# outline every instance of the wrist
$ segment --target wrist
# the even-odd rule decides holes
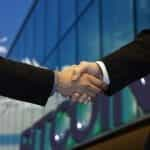
[[[102,73],[102,79],[108,86],[110,84],[110,80],[108,72],[105,64],[101,61],[98,61],[96,62],[100,69]]]
[[[96,63],[97,71],[97,77],[101,79],[103,79],[103,72],[99,64],[96,62],[95,65]]]
[[[58,71],[53,72],[55,73],[55,79],[54,83],[55,91],[58,92],[60,88],[59,89],[60,83],[60,72]]]

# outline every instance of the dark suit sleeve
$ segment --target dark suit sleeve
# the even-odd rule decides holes
[[[137,36],[136,40],[121,48],[117,51],[103,58],[102,60],[106,66],[110,79],[110,83],[111,81],[109,88],[106,92],[107,95],[111,95],[123,88],[132,82],[145,76],[149,74],[150,72],[150,30],[144,30]]]
[[[29,102],[41,105],[45,105],[53,87],[54,79],[54,75],[53,71],[48,70],[35,67],[25,64],[10,60],[0,57],[0,95],[16,99],[23,101]]]

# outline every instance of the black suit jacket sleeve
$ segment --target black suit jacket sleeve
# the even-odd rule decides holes
[[[54,79],[54,72],[46,69],[37,68],[30,65],[25,64],[17,62],[0,57],[0,95],[1,95],[13,98],[20,100],[37,104],[41,105],[45,105],[53,87]]]
[[[108,91],[106,91],[107,96],[108,95],[111,95],[124,87],[134,81],[149,74],[150,72],[150,30],[144,30],[137,36],[136,40],[121,48],[117,51],[103,58],[102,60],[106,66],[110,79],[110,85]]]

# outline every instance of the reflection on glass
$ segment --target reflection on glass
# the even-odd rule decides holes
[[[35,135],[34,136],[35,140],[34,138],[34,150],[40,150],[41,138],[41,130],[40,129],[36,129],[34,132]]]
[[[80,131],[81,129],[81,131],[88,127],[90,123],[90,120],[92,116],[92,104],[91,103],[87,104],[86,105],[84,104],[78,104],[76,108],[76,118],[77,116],[76,128]]]
[[[94,4],[91,6],[90,7],[85,15],[83,16],[82,17],[78,25],[79,43],[79,58],[80,62],[82,60],[96,61],[95,60],[100,58],[100,44],[99,29],[100,25],[99,24],[99,9],[98,0],[95,0]]]
[[[150,1],[148,0],[138,0],[136,1],[137,5],[136,8],[137,6],[137,26],[138,32],[144,29],[149,29],[150,27],[150,20],[149,22],[150,18]]]
[[[60,52],[59,50],[60,54],[60,61],[61,67],[63,67],[68,65],[72,65],[76,63],[76,59],[75,61],[76,55],[76,47],[75,43],[76,45],[75,36],[75,32],[73,29],[72,31],[64,40],[61,44],[60,47]]]
[[[90,131],[88,136],[90,137],[88,138],[91,138],[102,133],[103,131],[100,119],[99,115],[98,115],[96,120],[91,131]]]
[[[114,107],[113,107],[115,102],[113,98],[113,97],[112,95],[109,99],[110,104],[109,107],[110,112],[109,110],[110,121],[109,126],[110,128],[114,128],[115,126],[114,120],[115,122],[114,117]]]
[[[9,57],[21,61],[24,57],[33,58],[40,62],[44,61],[44,65],[50,69],[57,69],[67,65],[71,65],[77,62],[76,58],[80,61],[83,60],[94,61],[101,58],[101,54],[107,55],[120,47],[133,40],[134,32],[133,34],[134,29],[133,14],[133,2],[129,0],[122,1],[118,0],[67,0],[62,1],[60,0],[54,0],[44,1],[39,1],[39,2],[33,13],[27,23],[24,27]],[[88,135],[92,136],[101,133],[103,127],[117,128],[119,126],[115,126],[116,120],[114,119],[117,112],[121,116],[118,120],[126,124],[138,117],[138,107],[133,93],[127,87],[122,93],[120,100],[121,104],[114,101],[113,97],[103,105],[99,104],[104,108],[99,110],[100,114]],[[137,0],[137,23],[138,31],[144,28],[150,28],[150,20],[149,22],[150,14],[150,0]],[[76,126],[77,130],[82,131],[87,128],[90,123],[90,120],[92,116],[92,105],[90,104],[86,105],[78,104],[76,110],[76,115],[77,119]],[[62,141],[66,133],[70,128],[70,119],[66,113],[59,112],[54,120],[56,125],[54,139],[57,142]],[[59,43],[60,37],[70,26],[75,19],[76,7],[78,5],[78,16],[90,2],[90,4],[86,12],[79,18],[77,25],[75,24],[72,31],[67,34],[63,40]],[[45,136],[44,150],[51,150],[50,135],[50,131],[51,127],[49,123],[46,123],[44,128]],[[37,130],[35,136],[35,149],[39,149],[40,139],[40,131]],[[23,143],[32,144],[32,136],[27,139],[23,139]],[[69,136],[67,143],[70,145],[76,142]],[[53,52],[52,50],[55,46],[58,41],[58,46]],[[145,79],[141,81],[145,86]],[[119,107],[119,111],[114,110]],[[100,45],[101,39],[103,43]],[[101,45],[103,49],[100,49]],[[102,28],[102,35],[101,31]]]
[[[11,59],[15,60],[20,61],[24,58],[25,48],[25,33],[23,30],[22,34],[17,43],[12,50],[9,56]]]
[[[60,0],[60,33],[62,36],[65,32],[72,24],[75,20],[75,1],[77,0]]]
[[[72,149],[77,143],[71,136],[70,137],[69,136],[67,140],[66,149],[68,150]]]
[[[35,25],[34,27],[35,23],[35,14],[32,14],[32,15],[27,24],[25,30],[26,34],[25,39],[26,37],[25,47],[26,51],[25,49],[25,56],[23,57],[26,57],[31,58],[29,59],[36,57],[34,56],[35,48]]]
[[[102,6],[103,8],[101,12],[103,17],[102,21],[103,27],[102,26],[103,32],[103,45],[104,55],[108,55],[108,54],[122,46],[132,40],[133,40],[133,26],[133,11],[132,7],[133,8],[132,4],[130,0],[123,1],[117,0],[109,1],[111,0],[103,0]]]
[[[66,134],[66,133],[70,128],[70,119],[68,115],[66,113],[62,112],[58,112],[55,119],[55,126],[54,139],[56,142],[60,142],[58,141],[63,140]]]
[[[58,19],[59,21],[58,16],[58,0],[47,0],[49,1],[42,0],[45,1],[46,4],[45,9],[46,20],[45,23],[46,23],[45,28],[46,33],[45,40],[46,48],[45,52],[46,50],[46,55],[53,49],[55,45],[58,40]]]
[[[41,63],[43,60],[45,55],[43,54],[46,52],[45,47],[45,32],[46,34],[45,29],[45,10],[44,12],[45,6],[45,1],[42,1],[39,3],[38,4],[35,11],[36,16],[35,17],[35,32],[36,30],[35,35],[35,54],[34,54],[37,61]]]
[[[91,0],[78,0],[78,14],[80,14]]]
[[[43,139],[44,143],[44,146],[43,144],[44,149],[42,150],[51,150],[52,149],[51,146],[50,138],[51,130],[51,124],[49,122],[45,122],[44,129],[44,141]]]
[[[27,137],[23,137],[22,140],[22,144],[25,145],[28,143],[28,138]]]
[[[59,52],[56,51],[52,52],[52,53],[45,63],[43,64],[44,66],[49,68],[50,69],[58,69],[59,66],[58,61],[58,53]]]
[[[138,109],[137,100],[135,98],[132,92],[129,88],[125,88],[122,92],[122,121],[123,123],[127,123],[134,120],[135,119],[137,119],[138,115],[137,117]]]

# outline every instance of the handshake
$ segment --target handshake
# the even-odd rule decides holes
[[[96,63],[92,62],[81,62],[79,65],[75,65],[68,67],[61,71],[55,71],[55,85],[56,91],[57,91],[63,95],[63,96],[68,97],[74,102],[87,103],[94,99],[96,97],[98,93],[103,93],[106,89],[107,91],[108,85],[101,79],[103,79],[103,75],[101,69]]]

